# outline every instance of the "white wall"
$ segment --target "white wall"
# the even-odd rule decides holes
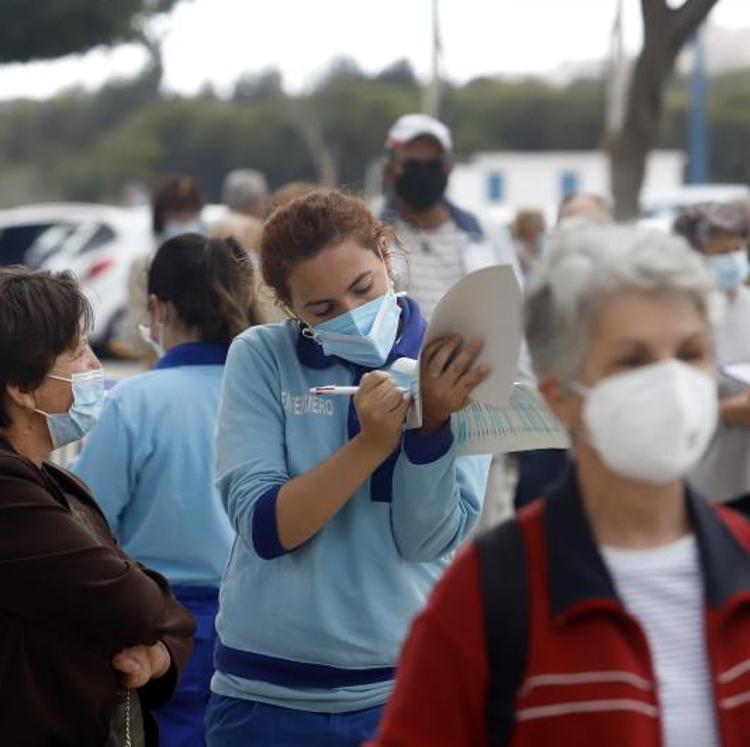
[[[449,184],[449,196],[458,204],[471,210],[500,214],[511,213],[522,207],[536,207],[544,209],[550,219],[555,215],[560,201],[565,195],[564,187],[572,188],[576,191],[591,192],[605,196],[609,196],[609,159],[600,151],[554,151],[550,152],[511,152],[477,153],[468,162],[456,164]],[[685,157],[681,151],[655,151],[649,156],[644,189],[658,191],[672,189],[683,184]],[[501,194],[491,195],[491,183],[493,179],[501,181]]]

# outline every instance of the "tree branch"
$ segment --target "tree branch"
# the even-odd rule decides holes
[[[719,0],[686,0],[680,7],[671,10],[672,18],[670,25],[670,37],[672,44],[681,47],[692,35],[704,21]]]
[[[644,21],[644,29],[648,29],[650,24],[662,21],[669,11],[666,0],[641,0],[641,8]]]

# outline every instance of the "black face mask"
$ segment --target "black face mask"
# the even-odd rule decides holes
[[[418,212],[426,211],[438,203],[443,197],[447,184],[448,177],[442,159],[424,160],[408,160],[403,163],[403,171],[397,179],[395,185],[396,194],[413,209]]]

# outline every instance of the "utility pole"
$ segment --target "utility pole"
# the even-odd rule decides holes
[[[691,82],[690,126],[689,141],[689,150],[690,154],[688,179],[691,184],[702,184],[709,182],[709,143],[706,111],[707,105],[707,90],[708,86],[705,41],[705,34],[700,28],[693,37],[693,64]]]
[[[423,92],[423,103],[422,108],[424,113],[429,114],[438,118],[440,113],[441,93],[440,66],[440,60],[442,49],[439,26],[439,0],[432,0],[432,57],[431,76]]]
[[[629,79],[629,66],[624,43],[623,0],[617,0],[615,14],[610,40],[610,51],[606,74],[605,142],[609,143],[620,132],[624,119]]]

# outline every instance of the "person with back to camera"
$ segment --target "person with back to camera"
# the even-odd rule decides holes
[[[192,612],[198,623],[194,653],[172,701],[156,712],[163,747],[197,747],[203,743],[203,720],[212,675],[219,582],[228,558],[234,535],[214,485],[214,433],[224,364],[231,340],[247,327],[246,313],[253,284],[251,264],[245,252],[232,240],[208,239],[197,234],[182,234],[165,242],[158,250],[148,270],[150,328],[145,336],[152,341],[159,357],[156,369],[120,382],[110,394],[100,420],[90,434],[74,469],[92,488],[125,550],[139,561],[146,562],[168,578],[179,601]]]
[[[528,293],[526,333],[541,389],[550,407],[569,430],[574,444],[575,468],[567,481],[468,547],[439,582],[424,613],[417,618],[402,653],[397,686],[373,746],[492,747],[719,747],[741,747],[750,732],[750,525],[733,510],[712,504],[686,486],[685,478],[711,440],[719,416],[711,322],[720,300],[704,264],[680,239],[640,228],[590,226],[556,237]]]
[[[150,249],[132,261],[128,277],[128,302],[123,327],[123,337],[112,342],[112,351],[119,355],[148,359],[151,345],[139,335],[139,328],[147,323],[147,300],[146,281],[149,262],[156,249],[165,241],[185,233],[205,234],[207,230],[202,221],[202,212],[206,201],[195,181],[187,175],[175,175],[166,178],[153,190],[151,197],[151,227],[154,244]]]
[[[286,317],[282,310],[275,304],[271,292],[263,282],[260,271],[259,248],[263,222],[269,201],[266,179],[261,172],[251,169],[237,169],[230,172],[225,178],[222,190],[222,201],[229,209],[229,213],[213,223],[210,228],[210,236],[218,238],[234,238],[247,253],[251,261],[255,275],[255,285],[248,317],[254,323],[261,324],[280,321]]]
[[[473,364],[482,343],[451,338],[433,343],[424,350],[422,380],[424,422],[421,430],[402,432],[410,398],[386,371],[397,357],[417,359],[426,325],[415,302],[392,293],[389,272],[389,232],[359,200],[335,191],[318,191],[296,199],[275,212],[265,226],[261,244],[264,277],[294,318],[283,323],[250,328],[233,342],[227,362],[217,433],[217,481],[237,537],[221,588],[216,668],[206,722],[206,742],[211,747],[288,747],[300,745],[355,746],[371,736],[391,689],[397,652],[410,621],[453,553],[469,533],[480,512],[490,458],[456,456],[449,420],[489,371]],[[311,388],[329,385],[360,387],[353,398],[312,394]]]
[[[75,477],[47,460],[53,450],[83,438],[97,419],[105,396],[102,369],[86,340],[92,312],[87,300],[71,274],[30,273],[18,268],[0,270],[0,582],[3,592],[0,626],[2,653],[0,657],[0,741],[5,745],[79,747],[95,745],[143,747],[158,745],[158,733],[150,712],[168,701],[191,652],[194,620],[175,600],[164,577],[136,563],[120,549],[88,487]]]

